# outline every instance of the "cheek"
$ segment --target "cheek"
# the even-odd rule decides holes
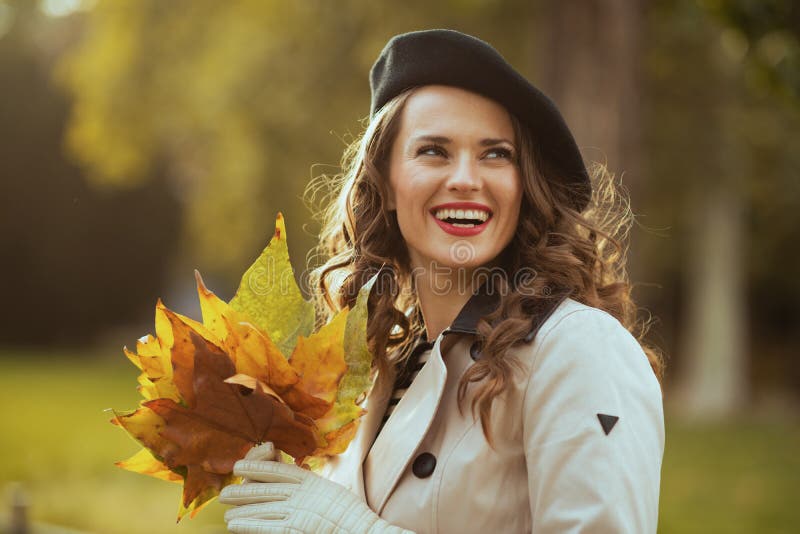
[[[393,199],[395,203],[395,208],[398,214],[398,217],[405,216],[405,213],[409,210],[410,204],[410,200],[407,188],[402,185],[398,185],[393,188]]]
[[[407,183],[402,184],[397,184],[393,189],[393,196],[395,203],[394,207],[398,224],[401,234],[405,241],[413,240],[413,236],[420,232],[414,228],[421,223],[419,214],[415,211],[418,207],[413,194],[413,190],[409,187]]]
[[[508,181],[508,186],[502,190],[503,204],[507,206],[507,210],[510,215],[508,223],[514,227],[516,227],[519,215],[523,191],[520,176],[513,176],[511,180]]]
[[[398,213],[398,217],[407,205],[407,184],[408,182],[407,171],[402,164],[396,161],[396,158],[393,158],[389,174],[389,192],[389,209],[395,209]]]
[[[414,171],[414,169],[405,169],[405,171],[395,175],[398,179],[392,183],[392,187],[395,204],[399,218],[402,214],[407,217],[412,217],[417,221],[420,216],[420,211],[431,194],[431,181],[424,172]]]
[[[507,217],[503,222],[502,226],[499,230],[500,232],[498,245],[505,247],[513,239],[518,227],[520,215],[522,188],[518,185],[514,185],[509,187],[503,191],[503,198],[502,203],[506,208]]]

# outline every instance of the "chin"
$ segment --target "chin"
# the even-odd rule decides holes
[[[501,253],[502,249],[498,248],[496,243],[475,243],[474,240],[460,239],[453,241],[442,241],[433,243],[429,242],[425,248],[415,249],[411,247],[412,265],[416,265],[426,270],[430,269],[442,276],[448,277],[457,274],[461,270],[468,274],[482,267],[492,265]]]
[[[473,249],[466,248],[462,251],[454,248],[454,254],[435,258],[437,267],[441,269],[450,269],[454,271],[460,270],[473,271],[491,263],[495,256],[487,255],[475,255]]]

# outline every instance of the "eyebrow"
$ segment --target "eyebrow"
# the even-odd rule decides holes
[[[423,136],[418,136],[412,139],[412,143],[427,142],[442,144],[447,144],[452,143],[452,139],[445,136],[429,135],[421,135]],[[484,138],[479,142],[480,146],[492,146],[504,143],[510,144],[511,146],[515,146],[513,142],[504,138]]]

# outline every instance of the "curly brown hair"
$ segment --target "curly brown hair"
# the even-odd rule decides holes
[[[523,269],[534,269],[536,276],[493,281],[502,296],[498,309],[478,322],[477,328],[482,357],[466,371],[459,384],[458,397],[461,405],[471,384],[477,387],[471,405],[473,416],[479,414],[484,432],[489,440],[488,424],[493,400],[507,388],[519,363],[507,354],[509,348],[524,341],[532,326],[531,310],[543,299],[554,299],[565,293],[577,301],[610,313],[638,339],[660,383],[665,365],[660,353],[643,341],[649,322],[639,319],[626,269],[627,240],[633,217],[627,198],[612,174],[599,163],[589,168],[592,179],[592,198],[585,212],[574,209],[576,191],[565,185],[540,152],[532,132],[510,113],[519,152],[518,162],[523,184],[523,196],[517,228],[513,239],[500,255],[503,270],[513,275]],[[390,150],[399,130],[401,114],[410,95],[414,93],[413,87],[391,100],[376,113],[362,134],[347,147],[342,159],[342,175],[316,177],[306,191],[312,202],[324,190],[327,206],[317,213],[323,226],[316,252],[328,259],[310,274],[322,321],[337,311],[354,303],[359,289],[381,268],[393,274],[379,277],[380,286],[370,296],[367,334],[379,379],[390,368],[404,365],[414,339],[425,331],[413,285],[408,253],[394,213],[386,209],[384,199],[389,198],[388,171]]]

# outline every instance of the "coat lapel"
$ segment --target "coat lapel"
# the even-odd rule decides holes
[[[380,515],[390,495],[410,461],[417,447],[427,432],[435,415],[443,393],[447,374],[446,368],[441,356],[440,345],[443,337],[439,336],[431,351],[431,355],[406,392],[376,439],[363,465],[367,503]]]

